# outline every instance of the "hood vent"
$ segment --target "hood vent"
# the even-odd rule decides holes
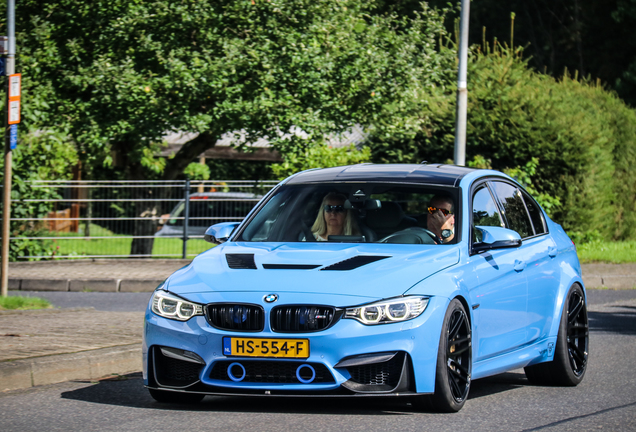
[[[347,270],[352,270],[365,265],[378,261],[383,259],[390,258],[389,256],[357,256],[339,262],[328,266],[321,269],[321,271],[326,270],[336,270],[340,271]]]
[[[309,270],[314,269],[320,267],[320,265],[300,264],[262,264],[264,269],[269,269],[292,270]]]
[[[233,269],[257,269],[254,259],[254,254],[226,254],[226,259],[229,267]]]

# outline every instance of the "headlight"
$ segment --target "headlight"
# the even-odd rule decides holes
[[[186,321],[192,317],[198,315],[203,315],[203,310],[202,305],[189,302],[165,291],[158,289],[154,292],[151,302],[152,302],[151,311],[162,317],[182,321]]]
[[[423,313],[427,306],[429,301],[429,297],[421,297],[409,296],[407,297],[401,297],[397,298],[346,309],[344,318],[350,318],[355,319],[366,325],[390,323],[393,322],[401,322],[415,318]]]

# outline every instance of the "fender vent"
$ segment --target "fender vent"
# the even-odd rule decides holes
[[[334,264],[328,266],[321,269],[321,270],[336,270],[340,271],[347,270],[352,270],[365,265],[378,261],[383,259],[390,258],[389,256],[356,256]]]
[[[226,254],[226,259],[229,267],[233,269],[257,269],[254,259],[254,254]]]

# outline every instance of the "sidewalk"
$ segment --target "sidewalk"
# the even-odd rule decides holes
[[[124,374],[141,370],[141,354],[140,349],[143,326],[143,312],[105,312],[87,308],[26,311],[0,311],[0,391],[20,389],[72,380],[98,379],[112,374]],[[35,291],[70,291],[149,292],[174,271],[188,264],[189,260],[136,260],[97,260],[91,261],[10,263],[9,275],[12,290]],[[632,289],[636,284],[636,264],[583,264],[583,278],[587,288]]]
[[[143,312],[105,312],[87,308],[26,311],[0,311],[0,391],[11,390],[78,379],[95,379],[114,374],[123,374],[141,370],[141,358],[140,347],[143,328]],[[188,264],[191,260],[136,259],[123,260],[97,260],[24,262],[9,263],[9,289],[25,291],[84,291],[107,292],[151,292],[174,271]]]
[[[191,260],[173,259],[119,259],[115,260],[101,259],[89,260],[46,261],[32,262],[18,262],[9,264],[9,290],[36,291],[85,291],[108,292],[151,292],[164,280],[175,271],[191,262]]]

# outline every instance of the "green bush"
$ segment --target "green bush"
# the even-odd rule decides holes
[[[21,136],[17,148],[13,151],[12,172],[12,186],[11,197],[13,201],[11,211],[11,218],[44,218],[52,209],[52,203],[26,201],[61,198],[55,189],[46,187],[34,187],[27,181],[38,180],[54,180],[69,179],[71,175],[71,168],[77,164],[77,154],[74,148],[63,134],[49,132],[38,132]],[[12,221],[10,225],[11,237],[18,237],[10,242],[10,250],[9,261],[16,261],[19,257],[30,256],[52,256],[55,251],[55,244],[49,240],[31,240],[27,237],[45,236],[44,227],[32,221]],[[0,164],[0,178],[4,177],[4,160]],[[0,212],[3,207],[0,202]]]
[[[636,113],[613,94],[595,83],[575,79],[566,75],[560,80],[535,72],[528,67],[520,49],[514,51],[496,46],[488,54],[474,48],[469,59],[467,156],[479,155],[496,169],[513,173],[525,172],[525,181],[550,212],[552,217],[569,232],[587,233],[597,231],[601,238],[618,240],[636,238],[636,177],[629,172],[636,162]],[[430,125],[409,141],[375,140],[370,143],[374,160],[380,162],[397,162],[444,161],[452,158],[454,145],[455,99],[453,83],[449,83],[443,100],[429,106]],[[529,168],[528,161],[537,161]]]
[[[271,166],[273,172],[276,177],[281,180],[297,172],[312,168],[323,168],[348,165],[368,162],[370,158],[370,149],[365,147],[359,151],[353,144],[348,147],[336,148],[332,148],[327,145],[319,145],[300,150],[296,152],[289,152],[285,154],[283,162]]]

